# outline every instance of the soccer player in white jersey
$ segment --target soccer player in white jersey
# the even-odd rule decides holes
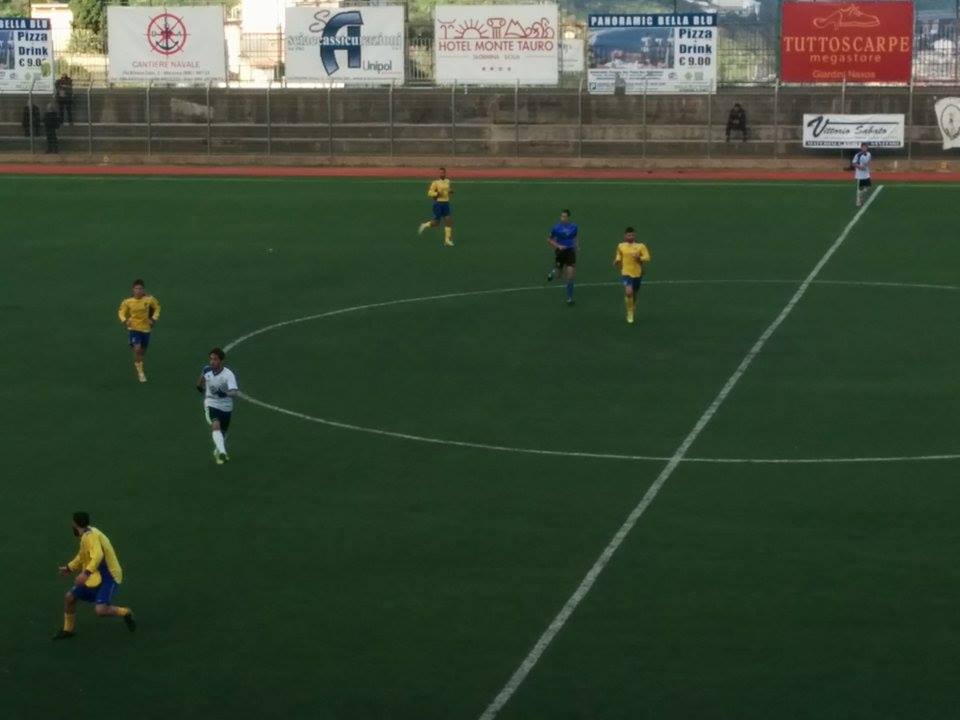
[[[234,398],[238,393],[238,385],[234,373],[223,364],[225,353],[218,346],[209,352],[209,364],[204,367],[197,383],[197,389],[204,394],[204,406],[206,420],[211,427],[214,446],[213,456],[217,464],[221,465],[229,460],[226,448],[226,435],[230,425],[234,402]]]
[[[868,148],[868,144],[864,142],[860,144],[860,149],[854,156],[851,163],[857,185],[856,200],[856,207],[862,206],[864,199],[871,188],[870,164],[872,156]]]

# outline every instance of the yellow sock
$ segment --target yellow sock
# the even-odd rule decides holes
[[[139,371],[143,371],[143,362],[141,362],[135,361],[134,366],[135,364],[135,368]]]
[[[68,614],[64,613],[64,621],[63,630],[66,632],[74,632],[76,624],[76,614]]]
[[[445,227],[444,229],[444,233],[445,241],[450,242],[452,241],[452,227]]]
[[[114,608],[118,617],[123,617],[131,614],[131,609],[126,607],[118,607],[120,606]]]
[[[628,296],[625,296],[624,300],[627,313],[630,316],[633,312],[633,307],[632,298]]]

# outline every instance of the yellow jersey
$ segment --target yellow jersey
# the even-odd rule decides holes
[[[73,573],[82,570],[90,574],[85,584],[88,588],[99,586],[102,580],[101,571],[104,564],[109,573],[118,584],[122,582],[122,569],[115,551],[107,536],[96,528],[90,527],[80,535],[78,554],[66,565]]]
[[[643,263],[649,262],[651,258],[650,252],[644,244],[639,242],[622,242],[618,244],[614,261],[620,263],[621,273],[624,276],[636,278],[641,277],[643,273]]]
[[[119,306],[118,315],[120,320],[125,323],[130,330],[142,332],[150,332],[152,327],[149,319],[157,320],[160,315],[161,306],[157,299],[151,295],[145,295],[140,298],[130,297],[123,300]]]
[[[428,197],[435,199],[438,202],[449,202],[451,193],[450,181],[448,177],[447,179],[440,179],[432,181],[427,193]]]

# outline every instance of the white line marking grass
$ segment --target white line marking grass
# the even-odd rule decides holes
[[[481,720],[492,720],[511,698],[594,585],[597,579],[638,521],[686,455],[690,448],[733,390],[773,334],[791,313],[825,265],[840,247],[883,189],[881,184],[858,211],[824,254],[779,314],[764,331],[674,453],[660,473],[614,535],[576,589],[504,686],[481,715]]]
[[[667,462],[671,457],[615,453],[604,453],[585,451],[566,451],[509,446],[425,436],[344,422],[316,416],[275,405],[241,392],[240,397],[254,405],[295,418],[335,428],[403,440],[489,451],[534,455],[637,462],[638,461]],[[291,325],[328,317],[395,305],[486,295],[546,290],[544,285],[529,286],[449,293],[388,301],[342,308],[278,322],[259,328],[228,343],[224,348],[229,352],[247,340],[265,333]],[[939,453],[934,454],[902,456],[832,457],[810,458],[732,458],[684,457],[681,462],[708,464],[789,464],[876,463],[929,461],[950,461],[960,459],[960,453]],[[960,286],[937,284],[836,280],[815,280],[811,284],[862,287],[885,287],[905,289],[926,289],[960,293]],[[757,279],[675,279],[647,281],[646,287],[661,285],[728,284],[795,284],[797,280]],[[603,287],[620,285],[616,282],[579,283],[579,287]]]

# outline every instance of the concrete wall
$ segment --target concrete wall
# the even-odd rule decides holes
[[[943,151],[932,106],[939,97],[960,95],[960,88],[780,88],[727,88],[712,96],[597,96],[565,90],[456,90],[433,88],[322,90],[274,89],[269,94],[264,90],[175,88],[78,90],[74,102],[74,124],[61,128],[61,150],[70,153],[104,154],[249,155],[301,156],[308,158],[351,156],[463,156],[486,157],[634,159],[770,160],[780,158],[839,158],[839,151],[808,151],[801,147],[801,118],[808,112],[901,113],[907,115],[907,148],[880,152],[887,159],[952,159],[960,150]],[[0,95],[0,153],[22,153],[31,147],[20,126],[26,95]],[[748,113],[748,141],[725,140],[726,116],[733,102],[740,102]],[[34,101],[42,111],[51,98],[38,96]],[[42,132],[34,140],[34,150],[43,153]]]

